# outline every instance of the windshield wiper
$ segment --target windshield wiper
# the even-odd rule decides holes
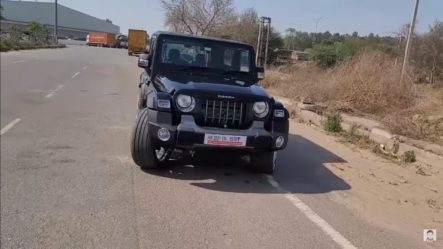
[[[212,75],[220,75],[221,71],[213,68],[202,67],[190,66],[184,66],[186,67],[181,67],[171,70],[172,71],[177,71],[195,74]]]
[[[245,72],[236,70],[232,70],[230,71],[224,71],[223,74],[226,75],[234,74],[235,75],[247,75],[251,74],[249,72]]]

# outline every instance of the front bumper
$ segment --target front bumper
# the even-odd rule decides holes
[[[254,151],[265,150],[280,150],[286,148],[288,136],[287,127],[280,131],[269,132],[264,127],[264,121],[254,121],[249,129],[243,130],[226,129],[222,128],[202,127],[198,126],[195,121],[193,116],[189,115],[182,115],[180,124],[178,126],[174,126],[159,122],[155,122],[158,118],[150,119],[148,131],[149,130],[151,139],[156,143],[163,146],[191,150],[206,149],[217,148]],[[242,147],[208,145],[204,144],[204,140],[205,134],[234,135],[247,137],[246,146]],[[158,140],[157,133],[160,128],[165,128],[170,131],[171,137],[168,141],[165,142]],[[275,145],[275,140],[280,136],[284,136],[284,145],[278,148]]]

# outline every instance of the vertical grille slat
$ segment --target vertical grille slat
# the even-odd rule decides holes
[[[209,100],[206,100],[205,113],[205,121],[203,122],[207,123],[208,114]]]
[[[214,122],[215,112],[215,105],[216,101],[214,99],[212,107],[212,122]]]
[[[222,121],[222,113],[223,103],[224,102],[220,101],[219,112],[219,117],[218,122],[221,123]]]
[[[227,104],[226,113],[225,126],[228,122],[229,116],[229,108],[230,104],[228,100]]]
[[[246,105],[243,101],[221,100],[206,99],[201,101],[202,105],[202,115],[200,121],[197,120],[198,123],[205,126],[212,127],[231,128],[235,129],[240,128],[244,128],[245,124],[245,109]]]
[[[232,125],[235,125],[236,117],[236,102],[234,102],[233,112]]]
[[[243,102],[241,102],[240,112],[239,123],[243,122],[242,121],[243,107]]]

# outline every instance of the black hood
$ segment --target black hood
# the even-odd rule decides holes
[[[223,78],[223,77],[204,76],[194,75],[188,75],[166,76],[158,75],[153,82],[158,90],[173,95],[177,93],[188,93],[195,96],[200,94],[209,95],[213,95],[214,97],[229,98],[233,97],[236,98],[250,98],[266,100],[270,98],[270,97],[262,87],[257,84],[252,84],[239,80]]]

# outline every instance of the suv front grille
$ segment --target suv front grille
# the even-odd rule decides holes
[[[217,100],[203,100],[202,103],[203,117],[201,121],[202,125],[205,126],[215,127],[230,128],[236,129],[244,127],[246,103],[237,101]]]

